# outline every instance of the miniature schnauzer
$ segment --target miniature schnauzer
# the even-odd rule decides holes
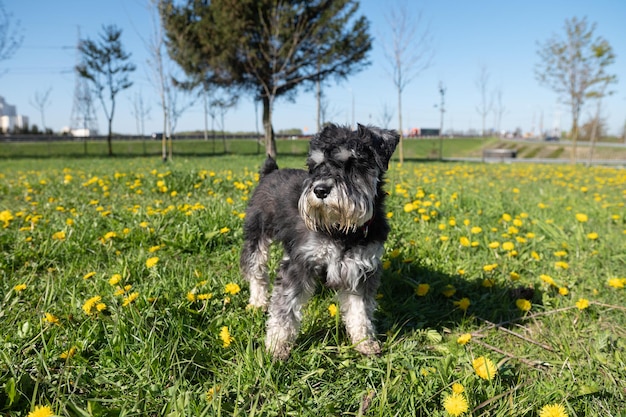
[[[276,359],[287,360],[298,333],[304,304],[315,292],[318,277],[329,287],[337,290],[341,316],[350,339],[356,350],[366,355],[379,354],[381,350],[372,321],[376,303],[375,299],[380,281],[383,246],[389,232],[384,205],[383,177],[399,139],[395,131],[359,125],[357,131],[330,124],[311,140],[307,162],[308,170],[280,169],[272,158],[268,157],[260,172],[260,181],[249,202],[244,225],[244,241],[240,261],[242,273],[250,284],[250,305],[269,310],[266,339],[266,350]],[[284,254],[277,273],[272,294],[268,304],[268,267],[269,247],[274,240],[282,242]]]

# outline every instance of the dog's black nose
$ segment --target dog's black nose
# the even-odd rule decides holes
[[[320,184],[315,186],[313,191],[316,196],[320,199],[322,199],[326,198],[329,194],[331,190],[331,186],[323,184]]]

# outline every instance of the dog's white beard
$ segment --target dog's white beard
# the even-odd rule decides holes
[[[355,231],[360,227],[367,223],[373,216],[373,201],[355,195],[349,196],[344,184],[336,184],[332,189],[328,196],[323,199],[318,198],[310,186],[300,197],[298,205],[300,214],[309,230],[316,231],[321,229],[329,231],[338,230],[346,233]]]

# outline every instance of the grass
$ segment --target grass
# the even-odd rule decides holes
[[[384,352],[380,357],[364,358],[351,349],[339,317],[330,315],[329,307],[336,302],[332,291],[321,289],[308,306],[298,342],[288,363],[272,362],[263,349],[265,314],[247,308],[247,286],[237,271],[242,219],[261,159],[253,154],[178,158],[166,165],[157,158],[19,159],[4,161],[0,170],[0,414],[24,417],[38,405],[49,406],[59,416],[210,416],[243,415],[442,416],[459,414],[464,407],[444,409],[454,390],[469,404],[463,416],[537,416],[545,406],[561,405],[568,416],[623,416],[626,408],[626,262],[626,171],[602,167],[436,163],[392,163],[388,176],[388,214],[392,228],[384,257],[384,272],[376,317]],[[473,361],[484,356],[496,366],[483,380],[474,369]],[[303,167],[303,156],[279,158],[281,166]],[[86,301],[99,295],[92,309]],[[273,264],[279,260],[279,250],[274,251]]]
[[[36,142],[4,142],[0,148],[0,158],[8,159],[29,158],[56,158],[63,157],[82,158],[105,157],[108,151],[106,140],[92,141],[73,140],[46,143]],[[247,155],[263,155],[264,149],[252,140],[230,139],[224,142],[219,138],[215,140],[173,140],[174,157],[211,156],[228,154]],[[120,157],[161,156],[161,142],[152,140],[144,141],[119,141],[113,140],[113,150],[116,156]],[[480,150],[486,144],[494,142],[490,139],[469,138],[465,139],[444,139],[443,144],[444,157],[461,157]],[[437,159],[440,144],[438,139],[406,139],[404,143],[406,159]],[[280,154],[304,157],[308,150],[308,140],[277,140],[277,147]]]

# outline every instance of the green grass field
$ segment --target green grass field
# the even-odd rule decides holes
[[[81,158],[106,157],[108,150],[106,140],[92,141],[85,142],[79,139],[71,141],[39,142],[5,142],[0,145],[0,158],[11,159],[40,157],[41,158],[53,158],[64,157]],[[175,139],[172,144],[174,157],[185,157],[200,156],[207,157],[226,154],[247,155],[264,155],[264,149],[253,140],[231,139],[224,141],[219,138],[206,140]],[[112,148],[115,155],[119,157],[160,156],[162,151],[162,145],[160,141],[152,140],[143,141],[139,140],[127,141],[113,140]],[[443,144],[444,157],[461,157],[473,154],[480,154],[481,147],[497,141],[492,139],[469,138],[465,139],[446,139]],[[405,159],[437,159],[440,145],[438,139],[407,139],[404,144],[405,150]],[[304,157],[308,150],[308,140],[277,140],[277,147],[280,154]]]
[[[164,165],[158,157],[5,159],[0,167],[0,415],[13,416],[47,416],[51,413],[64,416],[459,416],[625,416],[626,404],[626,171],[602,167],[477,164],[422,162],[392,163],[387,177],[388,215],[392,229],[386,249],[376,320],[384,353],[379,357],[362,357],[350,347],[340,318],[333,314],[334,293],[322,287],[307,308],[300,337],[288,363],[273,363],[263,349],[265,314],[247,307],[248,288],[237,270],[246,202],[256,183],[261,156],[253,155],[181,156]],[[281,166],[303,167],[303,155],[279,157]],[[273,265],[281,253],[276,248]]]

